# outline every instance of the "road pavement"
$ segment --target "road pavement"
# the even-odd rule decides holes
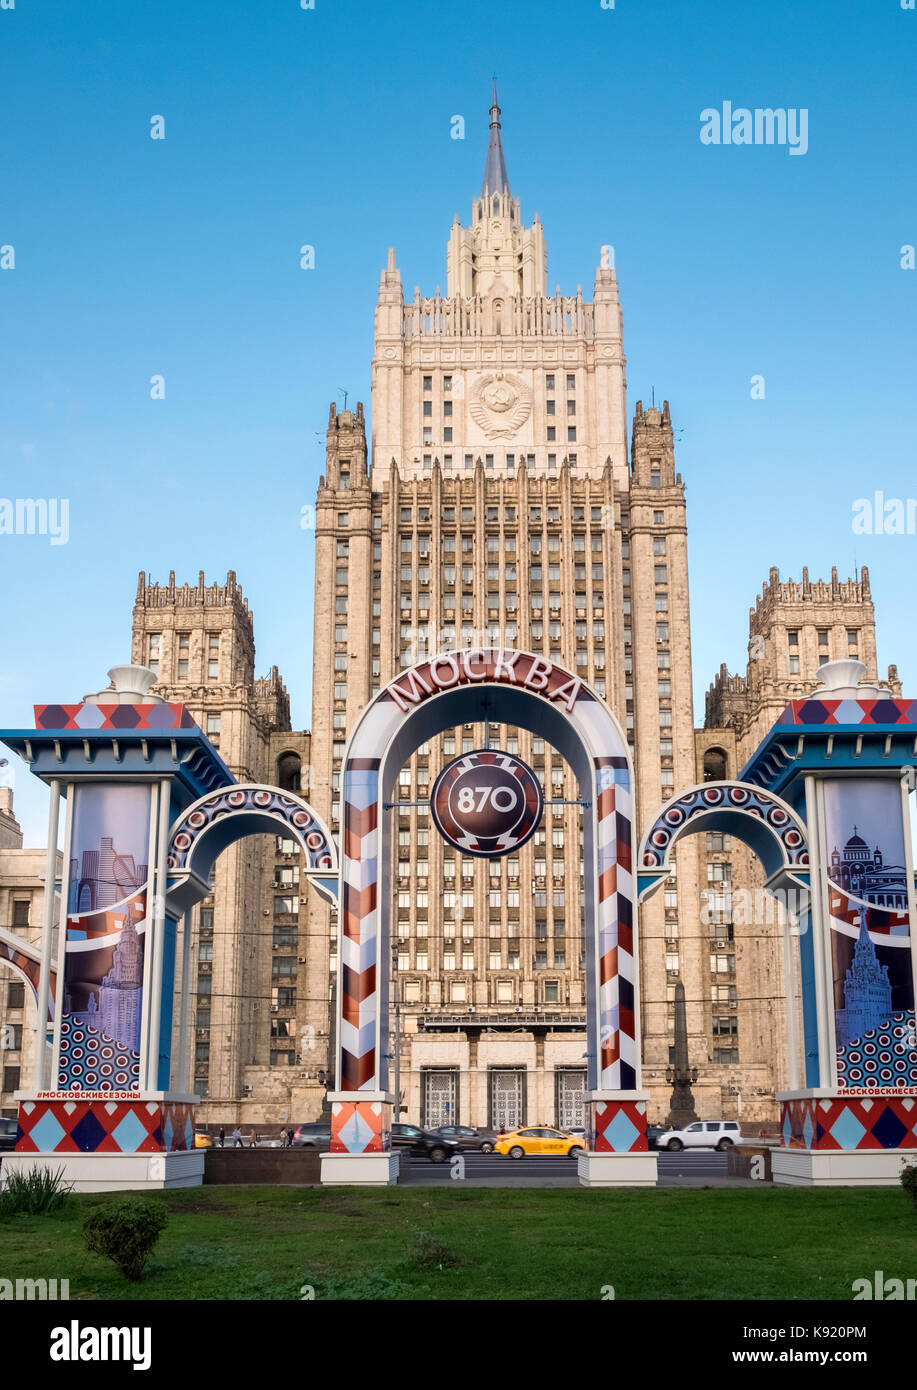
[[[460,1181],[473,1185],[502,1186],[578,1186],[577,1162],[565,1157],[531,1156],[518,1160],[495,1154],[486,1155],[474,1152],[461,1154],[465,1169],[453,1176],[453,1163],[434,1164],[422,1158],[411,1158],[410,1174],[401,1180],[412,1185],[446,1185]],[[695,1152],[657,1153],[659,1186],[726,1185],[757,1186],[751,1179],[731,1178],[727,1172],[727,1156],[712,1150],[703,1150]]]

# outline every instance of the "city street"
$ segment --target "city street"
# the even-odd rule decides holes
[[[472,1184],[519,1186],[577,1186],[577,1163],[564,1157],[533,1157],[517,1160],[494,1154],[486,1155],[472,1152],[464,1154],[464,1178],[453,1178],[450,1163],[434,1164],[422,1158],[412,1158],[410,1174],[402,1179],[402,1183],[421,1185],[447,1185],[452,1182],[463,1181]],[[691,1183],[708,1180],[723,1182],[727,1177],[727,1155],[707,1150],[698,1152],[658,1153],[659,1186],[677,1185],[686,1180]],[[751,1180],[735,1178],[728,1181],[740,1185],[750,1184]]]

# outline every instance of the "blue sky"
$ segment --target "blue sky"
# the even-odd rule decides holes
[[[369,399],[373,305],[387,246],[395,245],[407,293],[445,285],[445,243],[454,212],[466,220],[483,171],[491,74],[498,74],[509,176],[528,222],[537,209],[546,228],[550,283],[589,294],[601,244],[614,244],[624,312],[630,400],[668,397],[679,436],[677,462],[688,487],[693,645],[698,702],[720,662],[744,670],[748,609],[773,564],[787,577],[869,565],[877,611],[880,669],[895,660],[910,692],[917,689],[911,608],[917,536],[853,536],[851,502],[878,489],[903,499],[915,494],[915,272],[900,269],[899,247],[917,241],[914,75],[917,65],[917,14],[890,0],[736,6],[733,0],[619,0],[612,11],[590,3],[437,6],[285,0],[159,0],[19,0],[0,14],[0,245],[15,246],[15,270],[0,272],[0,496],[69,497],[70,542],[0,535],[0,724],[24,727],[36,700],[74,700],[103,684],[108,665],[127,658],[137,571],[212,581],[235,569],[255,612],[259,674],[278,662],[291,692],[295,727],[310,724],[312,537],[299,528],[300,508],[314,498],[329,401]],[[809,110],[809,153],[794,158],[786,148],[702,146],[699,112],[731,103]],[[19,771],[16,798],[31,842],[43,842],[43,791]],[[315,270],[299,269],[301,244],[315,245]],[[165,141],[148,138],[152,116],[165,116]],[[167,397],[150,400],[150,377],[162,373]],[[450,118],[465,116],[466,140],[450,139]],[[764,374],[765,400],[750,399],[750,377]]]

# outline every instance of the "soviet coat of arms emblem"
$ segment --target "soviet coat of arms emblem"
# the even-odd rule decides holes
[[[511,438],[527,420],[531,410],[531,394],[524,382],[514,375],[497,372],[485,376],[478,380],[472,389],[470,410],[471,416],[489,439]]]

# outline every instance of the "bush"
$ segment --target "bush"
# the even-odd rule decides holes
[[[909,1164],[904,1166],[900,1175],[900,1182],[905,1191],[910,1197],[916,1209],[917,1207],[917,1164]]]
[[[0,1195],[0,1218],[18,1214],[38,1215],[52,1212],[63,1206],[72,1189],[72,1184],[64,1181],[63,1167],[53,1171],[36,1165],[26,1172],[14,1171],[6,1179]]]
[[[93,1209],[85,1218],[83,1229],[88,1250],[112,1260],[126,1279],[135,1282],[141,1278],[145,1264],[167,1222],[166,1214],[160,1205],[148,1200],[126,1199],[103,1204]]]
[[[412,1229],[417,1245],[415,1259],[416,1266],[422,1270],[442,1269],[459,1266],[462,1262],[455,1252],[428,1231],[413,1225]]]

